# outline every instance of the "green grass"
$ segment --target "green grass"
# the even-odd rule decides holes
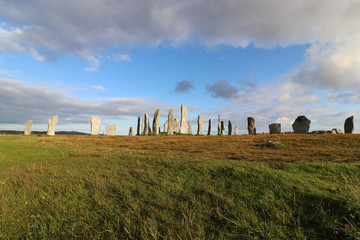
[[[314,135],[266,136],[217,136],[205,137],[189,136],[113,137],[91,136],[0,136],[0,239],[236,239],[360,239],[360,192],[359,135],[318,136]],[[270,147],[266,145],[266,139],[275,139],[281,142],[281,147]]]

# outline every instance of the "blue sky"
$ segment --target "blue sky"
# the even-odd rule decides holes
[[[130,126],[136,128],[137,117],[149,113],[151,119],[156,109],[161,108],[161,125],[165,122],[169,109],[174,108],[176,117],[180,118],[180,105],[183,104],[189,108],[188,119],[193,122],[193,130],[195,134],[197,114],[203,114],[206,129],[208,118],[216,122],[219,113],[224,121],[230,120],[239,127],[240,133],[247,133],[246,118],[251,115],[256,118],[258,132],[268,132],[268,125],[274,122],[281,122],[283,131],[290,131],[292,122],[299,115],[306,115],[312,121],[311,130],[342,128],[345,119],[353,114],[356,119],[359,113],[360,61],[360,3],[356,1],[308,1],[304,0],[240,1],[227,0],[223,1],[187,0],[182,1],[142,0],[137,1],[93,0],[61,1],[27,0],[0,1],[0,129],[23,130],[25,121],[34,120],[33,130],[47,130],[47,119],[59,114],[59,121],[55,129],[90,132],[90,115],[102,117],[102,131],[107,124],[117,123],[117,134],[126,135]],[[213,133],[217,130],[213,123]]]

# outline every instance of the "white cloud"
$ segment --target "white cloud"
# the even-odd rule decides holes
[[[100,90],[103,91],[105,90],[105,87],[98,85],[91,85],[90,87],[94,89]]]
[[[114,54],[112,55],[112,59],[115,61],[124,61],[131,62],[131,57],[129,55],[125,54],[117,53],[119,54]]]
[[[12,73],[6,70],[2,69],[0,69],[0,75],[3,75],[1,76],[12,78],[16,76]]]
[[[299,83],[312,87],[316,87],[326,89],[356,88],[360,88],[360,33],[357,34],[359,35],[351,37],[351,40],[347,39],[335,40],[329,43],[317,43],[312,45],[307,51],[307,58],[299,67],[299,68],[289,73],[289,78]]]

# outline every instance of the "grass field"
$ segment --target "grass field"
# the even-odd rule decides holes
[[[0,136],[0,239],[360,239],[360,135],[289,135],[227,136],[162,136],[116,137],[64,135],[51,137],[42,135],[24,136]],[[270,138],[281,143],[275,146],[266,143]]]

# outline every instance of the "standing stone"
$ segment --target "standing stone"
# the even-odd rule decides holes
[[[53,136],[54,134],[55,136],[55,125],[57,124],[58,120],[58,115],[57,115],[52,118],[48,120],[48,130],[47,135]]]
[[[178,118],[176,118],[174,119],[175,123],[175,133],[180,133],[180,122]]]
[[[235,133],[233,134],[238,135],[238,126],[236,126],[235,129]]]
[[[149,135],[149,117],[147,113],[145,113],[144,118],[145,125],[144,126],[144,135]]]
[[[140,135],[141,122],[141,118],[142,117],[138,116],[137,130],[137,135]]]
[[[192,125],[190,120],[188,123],[188,134],[192,135]]]
[[[294,133],[301,134],[307,134],[310,128],[311,121],[305,116],[303,115],[299,116],[298,116],[292,125],[294,132]]]
[[[177,128],[177,124],[175,120],[174,119],[174,110],[172,109],[169,110],[168,119],[168,127],[167,134],[169,135],[173,135],[176,131],[178,127]]]
[[[130,127],[129,132],[129,136],[133,136],[133,129],[134,128]]]
[[[168,129],[168,122],[167,120],[164,124],[164,133],[167,133]]]
[[[221,135],[221,124],[220,113],[218,116],[218,135]]]
[[[91,116],[90,118],[91,124],[91,135],[98,135],[99,133],[101,121],[100,117],[95,116]]]
[[[186,134],[187,120],[186,122],[187,116],[187,107],[186,107],[183,105],[181,105],[181,117],[180,132],[182,134]]]
[[[24,135],[31,135],[31,130],[33,123],[33,121],[31,120],[27,121],[25,124],[25,128]]]
[[[160,109],[157,109],[155,113],[154,112],[153,125],[153,133],[156,135],[160,134],[159,133],[160,116]]]
[[[114,125],[107,125],[106,128],[106,135],[109,136],[115,136],[116,130],[116,124],[112,124]]]
[[[354,133],[354,116],[352,116],[348,118],[345,121],[344,126],[344,130],[345,134],[350,133],[350,134]]]
[[[228,122],[228,135],[232,135],[232,124],[230,120]]]
[[[219,135],[225,135],[225,126],[224,121],[221,121],[221,134]]]
[[[248,122],[248,134],[251,135],[256,135],[256,129],[255,122],[255,118],[251,117],[249,117],[247,118]]]
[[[279,123],[273,123],[269,125],[269,130],[270,134],[280,134],[281,132],[281,124]]]
[[[203,122],[202,115],[200,114],[198,115],[198,119],[197,123],[198,121],[198,126],[197,135],[204,135],[203,128]]]
[[[141,127],[141,135],[144,135],[145,127],[145,120],[146,119],[142,118]]]
[[[212,120],[210,118],[209,120],[208,131],[207,135],[211,135],[212,124]]]

